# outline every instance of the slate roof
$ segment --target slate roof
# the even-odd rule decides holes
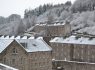
[[[0,53],[6,48],[7,48],[10,43],[14,41],[11,39],[10,40],[4,39],[0,39]]]
[[[31,52],[44,51],[51,51],[52,50],[50,46],[41,38],[34,39],[34,37],[30,37],[24,36],[20,37],[22,36],[15,36],[17,37],[13,36],[9,37],[11,36],[1,36],[0,39],[0,54],[6,47],[7,49],[8,45],[10,45],[14,40],[18,42],[17,43],[21,45],[21,47],[23,47],[27,52]],[[21,44],[22,43],[28,44],[26,46],[26,47]]]
[[[91,39],[88,37],[79,37],[79,38],[76,36],[73,35],[65,38],[63,37],[56,37],[49,42],[62,43],[68,43],[71,44],[69,43],[74,44],[82,44],[95,45],[95,38],[91,38]]]
[[[52,50],[50,46],[49,48],[49,44],[48,46],[42,39],[17,39],[19,40],[15,40],[20,44],[21,43],[26,43],[27,45],[28,46],[24,49],[28,52],[32,52],[41,51],[51,51]]]

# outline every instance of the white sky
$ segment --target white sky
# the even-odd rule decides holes
[[[22,16],[23,18],[24,14],[24,10],[26,9],[30,9],[29,8],[33,9],[39,6],[39,5],[48,4],[46,3],[55,4],[59,4],[57,3],[61,4],[59,3],[65,3],[66,1],[70,1],[74,2],[76,0],[0,0],[0,16],[8,17],[9,15],[14,14],[18,14]]]

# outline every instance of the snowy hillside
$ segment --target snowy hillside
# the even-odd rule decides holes
[[[18,15],[17,14],[13,14],[6,18],[2,17],[0,17],[0,34],[9,35],[15,35],[22,34],[27,30],[32,27],[37,23],[49,21],[47,22],[52,23],[56,21],[63,21],[67,20],[70,21],[71,26],[71,30],[74,31],[78,31],[76,32],[91,34],[95,35],[95,9],[94,11],[95,5],[95,1],[93,0],[89,1],[91,0],[76,0],[74,4],[70,4],[72,3],[69,1],[64,4],[58,4],[56,5],[48,4],[41,6],[38,7],[33,10],[27,9],[25,11],[24,18],[22,18]]]
[[[37,23],[48,21],[50,21],[52,23],[54,21],[61,20],[65,20],[69,15],[69,10],[68,12],[70,5],[71,7],[71,2],[67,2],[66,4],[56,4],[58,5],[47,4],[42,6],[38,6],[40,7],[33,9],[35,10],[25,10],[25,15],[24,16],[26,17],[22,18],[19,16],[21,15],[13,14],[6,18],[2,17],[0,17],[0,34],[9,35],[15,35],[22,34],[27,30],[29,30],[27,29],[33,26]],[[63,17],[64,16],[66,17]]]

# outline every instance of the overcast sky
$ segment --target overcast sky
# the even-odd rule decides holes
[[[65,3],[66,1],[70,1],[74,2],[76,0],[0,0],[0,16],[8,17],[9,15],[14,14],[18,14],[22,16],[23,18],[24,14],[24,10],[26,9],[30,9],[29,8],[33,9],[39,6],[39,5],[48,4],[46,3],[56,4],[60,3],[59,4],[61,3]]]

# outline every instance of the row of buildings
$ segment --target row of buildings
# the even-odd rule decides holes
[[[64,23],[56,22],[58,23],[50,24],[37,24],[33,31],[39,33],[41,32],[39,31],[45,30],[46,34],[45,32],[46,35],[42,34],[44,35],[42,35],[44,40],[49,44],[52,49],[52,69],[55,70],[59,69],[60,70],[95,70],[95,36],[91,35],[87,35],[76,33],[77,34],[73,34],[72,30],[71,32],[71,27],[69,23],[68,22]]]
[[[71,27],[69,23],[69,22],[64,23],[66,22],[54,22],[54,24],[41,23],[37,24],[33,27],[30,28],[25,32],[29,34],[29,33],[33,35],[34,33],[34,35],[38,34],[39,36],[46,37],[51,37],[60,36],[64,36],[70,33]]]
[[[90,39],[92,38],[82,36],[78,37],[74,35],[69,36],[64,38],[65,37],[56,37],[50,41],[52,49],[53,49],[53,54],[52,52],[53,59],[55,59],[53,63],[54,64],[54,68],[52,69],[56,70],[58,68],[56,67],[61,67],[65,69],[66,70],[95,70],[95,38]]]
[[[54,24],[38,24],[26,31],[28,32],[24,33],[29,36],[1,36],[0,37],[0,62],[16,68],[20,70],[95,70],[95,36],[91,35],[75,34],[74,35],[71,31],[71,27],[70,24],[66,22],[67,23],[61,23],[57,22]],[[29,35],[35,35],[32,37]]]

